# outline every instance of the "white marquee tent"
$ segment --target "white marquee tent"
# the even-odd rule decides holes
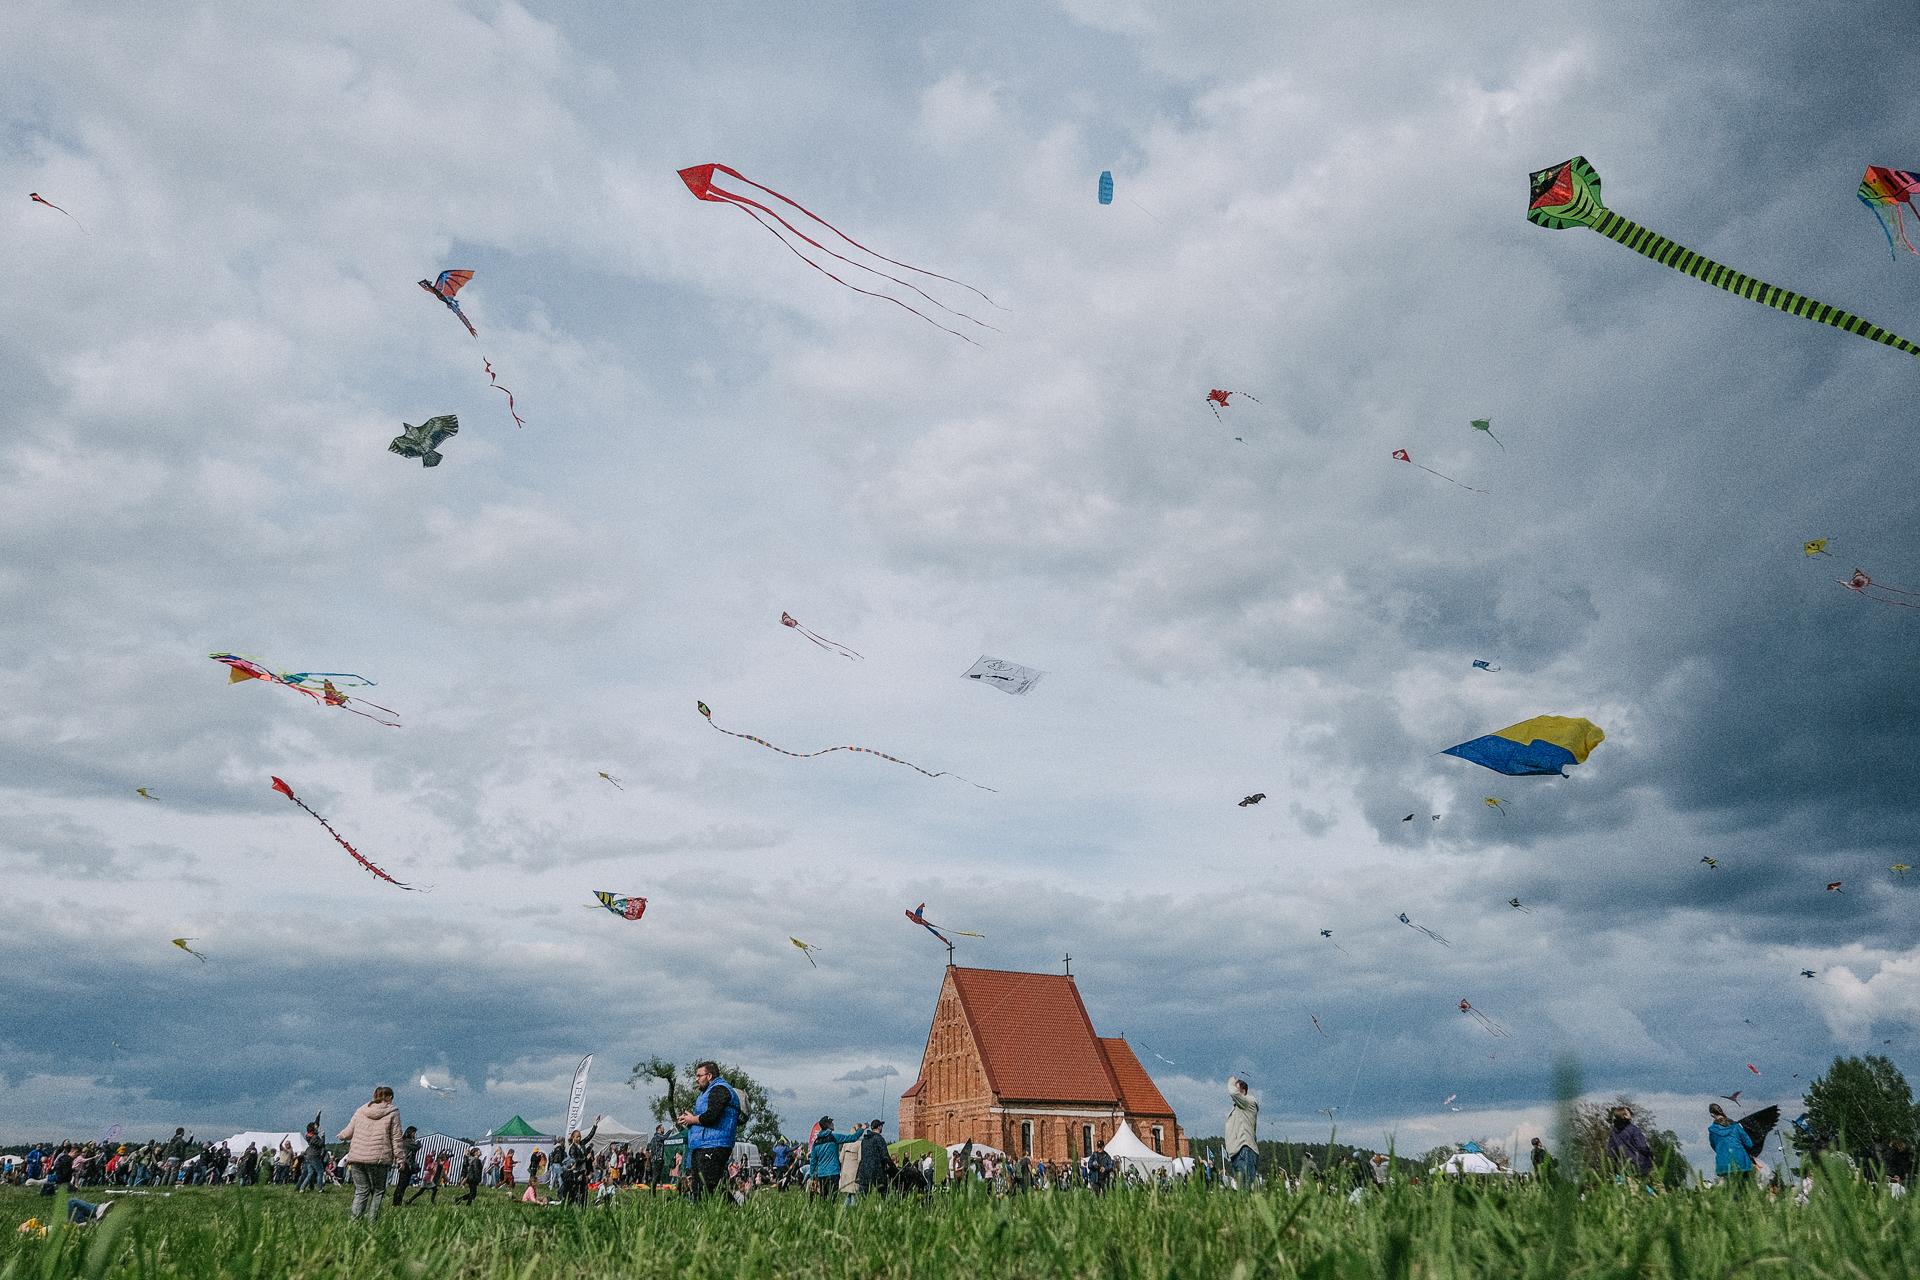
[[[1173,1158],[1153,1151],[1130,1128],[1123,1125],[1106,1142],[1105,1148],[1108,1155],[1114,1159],[1120,1168],[1125,1169],[1129,1167],[1149,1172],[1170,1171],[1174,1163]]]
[[[1481,1152],[1462,1152],[1451,1157],[1442,1164],[1441,1171],[1449,1174],[1504,1175],[1511,1176],[1512,1170],[1503,1168]]]

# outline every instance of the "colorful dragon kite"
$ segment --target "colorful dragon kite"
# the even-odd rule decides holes
[[[945,945],[952,949],[953,943],[940,932],[939,928],[925,918],[924,913],[926,904],[923,902],[919,907],[909,910],[904,913],[909,920],[925,928]],[[954,929],[950,931],[959,936],[985,938],[984,934]]]
[[[1920,191],[1920,176],[1911,172],[1877,166],[1869,166],[1858,189],[1857,196],[1875,216],[1887,238],[1891,256],[1897,257],[1896,245],[1911,254],[1920,253],[1906,236],[1901,208],[1903,204],[1920,214],[1920,207],[1914,204],[1915,193]]]
[[[305,694],[326,705],[346,709],[389,727],[402,727],[396,722],[388,722],[348,704],[350,700],[333,684],[335,680],[349,687],[373,686],[375,682],[352,673],[274,673],[249,656],[227,653],[209,654],[211,659],[231,667],[229,685],[250,679],[259,679],[293,689]],[[398,713],[358,698],[365,705],[393,717]]]
[[[1601,178],[1583,156],[1578,156],[1530,175],[1529,222],[1554,230],[1584,225],[1633,250],[1702,281],[1761,304],[1849,332],[1920,357],[1920,347],[1854,315],[1751,278],[1701,256],[1610,211],[1601,202]]]
[[[274,775],[271,779],[273,789],[285,795],[293,802],[316,819],[351,856],[372,874],[404,890],[419,891],[413,887],[400,882],[362,856],[330,826],[323,817],[304,804],[284,781]]]
[[[474,270],[443,270],[435,281],[422,280],[418,282],[421,287],[440,300],[459,318],[470,334],[477,339],[477,331],[460,306],[455,296],[474,276]],[[490,385],[508,396],[510,413],[518,426],[524,427],[525,423],[517,414],[514,395],[511,390],[498,383],[489,358],[483,355],[483,366],[489,377]]]

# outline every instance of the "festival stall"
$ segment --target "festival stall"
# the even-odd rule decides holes
[[[1123,1125],[1106,1141],[1106,1152],[1121,1170],[1130,1168],[1146,1173],[1170,1171],[1173,1164],[1173,1158],[1154,1152],[1130,1128]]]
[[[541,1134],[516,1114],[509,1121],[484,1135],[476,1144],[481,1150],[483,1158],[490,1160],[496,1150],[503,1154],[510,1149],[513,1153],[516,1184],[526,1182],[530,1156],[537,1149],[551,1158],[558,1140],[555,1135]]]

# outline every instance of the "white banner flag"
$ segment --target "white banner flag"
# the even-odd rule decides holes
[[[593,1055],[589,1054],[581,1060],[574,1076],[566,1125],[562,1135],[562,1140],[569,1139],[574,1131],[580,1128],[580,1123],[583,1115],[585,1090]]]

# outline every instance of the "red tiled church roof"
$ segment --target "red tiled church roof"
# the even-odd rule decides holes
[[[917,1096],[921,1091],[925,1082],[922,1080],[917,1080],[914,1084],[902,1092],[901,1097],[903,1099],[909,1097]]]
[[[991,1087],[1002,1099],[1033,1099],[1111,1104],[1121,1101],[1122,1090],[1071,979],[1061,975],[956,968],[949,970]],[[1170,1112],[1148,1080],[1145,1088],[1159,1104],[1155,1112]],[[1144,1081],[1145,1075],[1130,1053],[1125,1056]]]
[[[1118,1085],[1125,1110],[1129,1115],[1150,1116],[1173,1116],[1173,1110],[1160,1093],[1124,1038],[1100,1038],[1097,1042]]]

